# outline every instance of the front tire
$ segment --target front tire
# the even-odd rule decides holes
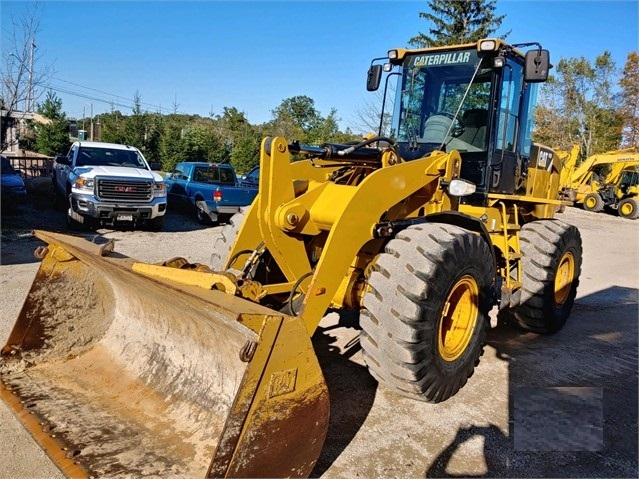
[[[618,209],[619,216],[623,218],[630,219],[637,219],[639,216],[639,206],[637,200],[633,198],[626,198],[619,202]]]
[[[584,210],[588,211],[597,212],[601,212],[604,208],[604,202],[601,196],[597,193],[590,193],[585,196],[583,203]]]
[[[360,323],[363,330],[360,339],[365,361],[372,375],[388,388],[398,393],[421,401],[434,402],[444,401],[458,392],[472,374],[482,354],[489,322],[488,315],[493,303],[494,263],[489,245],[480,236],[458,227],[444,224],[424,224],[409,227],[397,235],[376,258],[368,280],[368,288],[364,295]]]
[[[558,220],[540,220],[523,225],[520,234],[520,243],[523,265],[523,288],[515,305],[507,310],[503,310],[500,314],[523,329],[541,334],[553,334],[562,329],[565,324],[574,304],[581,270],[582,258],[582,243],[579,231],[576,227]]]
[[[66,224],[69,229],[73,231],[87,231],[93,229],[93,224],[88,218],[84,218],[84,222],[80,222],[72,218],[68,210],[66,214]]]

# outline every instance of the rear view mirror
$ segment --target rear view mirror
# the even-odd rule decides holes
[[[367,91],[376,91],[379,87],[381,79],[382,71],[382,65],[371,65],[368,72],[367,81]]]
[[[549,50],[538,49],[540,50],[532,50],[525,53],[525,64],[524,77],[525,81],[531,83],[540,82],[544,82],[548,79],[549,70],[551,67],[549,59]]]

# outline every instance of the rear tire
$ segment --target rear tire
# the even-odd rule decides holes
[[[235,214],[230,218],[229,222],[214,233],[213,242],[213,252],[211,256],[210,266],[213,271],[222,271],[226,269],[226,263],[229,254],[245,218],[245,210]]]
[[[541,334],[550,334],[558,332],[565,324],[574,304],[581,270],[582,258],[582,243],[579,231],[576,227],[557,220],[539,220],[523,226],[520,233],[520,242],[523,265],[523,288],[512,307],[500,312],[501,317],[514,323],[525,330]]]
[[[639,216],[639,205],[636,199],[632,198],[627,198],[619,202],[618,208],[618,212],[620,217],[628,219],[637,219]]]
[[[397,235],[376,258],[364,296],[360,324],[363,330],[360,339],[365,361],[373,377],[395,392],[421,401],[440,402],[454,395],[465,384],[479,362],[489,324],[488,314],[492,306],[494,272],[494,263],[489,245],[480,236],[458,227],[444,224],[423,224],[409,227]]]
[[[590,193],[585,196],[583,203],[584,210],[588,211],[597,212],[601,212],[604,208],[604,202],[601,196],[597,193]]]
[[[199,224],[204,225],[209,225],[213,224],[213,222],[210,217],[204,210],[201,206],[197,205],[197,201],[196,203],[196,217]]]

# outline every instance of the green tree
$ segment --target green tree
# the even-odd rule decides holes
[[[125,119],[123,129],[124,144],[133,145],[145,153],[145,142],[147,125],[146,124],[146,117],[141,106],[141,95],[137,90],[134,95],[134,102],[132,108],[132,114]]]
[[[315,107],[314,100],[307,96],[302,95],[293,97],[283,100],[281,104],[272,111],[273,119],[270,125],[273,135],[283,137],[290,141],[297,140],[305,144],[309,143],[310,137],[313,130],[318,125],[321,120],[320,114]]]
[[[159,144],[160,162],[164,171],[172,171],[177,163],[182,160],[180,148],[181,134],[184,122],[180,115],[174,113],[163,117],[163,124],[162,133],[159,140]]]
[[[115,110],[112,106],[110,113],[106,113],[99,115],[99,121],[101,125],[100,140],[104,142],[123,144],[125,143],[124,126],[126,118],[119,110]]]
[[[68,121],[66,115],[62,109],[62,101],[53,91],[48,91],[46,98],[43,103],[38,105],[37,112],[43,116],[47,121],[43,122],[34,121],[33,127],[36,133],[35,148],[37,152],[50,156],[67,152],[71,144],[68,131]]]
[[[409,44],[418,48],[451,45],[475,42],[483,38],[494,36],[503,22],[505,15],[496,16],[496,0],[429,0],[428,5],[430,12],[419,12],[419,17],[428,21],[431,25],[428,35],[420,32],[409,40]],[[500,37],[505,38],[509,35],[510,31]]]
[[[314,100],[307,96],[296,96],[285,100],[272,112],[274,119],[265,126],[270,135],[281,136],[290,141],[298,140],[301,144],[321,144],[327,142],[348,141],[356,138],[348,129],[346,133],[340,133],[336,109],[332,109],[328,116],[324,118],[315,107]]]
[[[160,162],[160,146],[161,136],[164,130],[163,125],[164,117],[159,113],[151,114],[147,113],[145,116],[145,122],[146,128],[145,132],[143,153],[146,159],[151,162]]]
[[[612,90],[611,78],[615,77],[615,65],[610,53],[606,51],[591,63],[585,57],[562,59],[557,64],[556,71],[542,87],[539,106],[536,113],[534,139],[554,147],[567,149],[574,144],[579,144],[583,157],[619,148],[621,138],[622,120],[618,110],[618,101]]]
[[[200,161],[220,163],[228,163],[230,160],[230,152],[227,150],[217,134],[211,128],[204,125],[192,124],[181,131],[180,150],[179,161]]]
[[[628,54],[619,84],[621,88],[621,103],[619,111],[623,124],[623,146],[628,147],[634,146],[639,147],[639,55],[637,51],[633,51]]]
[[[250,169],[259,164],[259,158],[261,141],[261,137],[255,129],[250,127],[242,129],[244,130],[238,137],[232,150],[230,162],[238,174],[242,174],[247,173]]]

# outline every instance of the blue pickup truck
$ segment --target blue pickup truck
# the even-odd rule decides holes
[[[182,162],[177,164],[173,171],[165,176],[169,206],[185,207],[196,212],[198,221],[202,224],[214,224],[225,221],[242,208],[251,204],[258,191],[257,185],[240,184],[234,170],[231,165],[200,162]]]

